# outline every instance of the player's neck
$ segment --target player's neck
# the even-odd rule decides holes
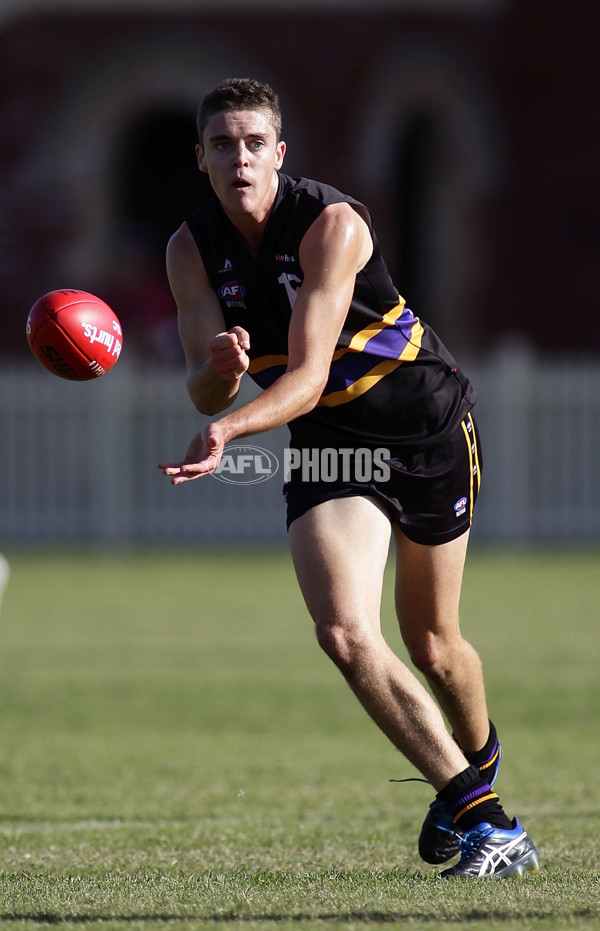
[[[256,256],[259,250],[262,237],[275,203],[278,187],[277,175],[275,183],[269,190],[264,200],[249,211],[233,211],[224,205],[224,210],[229,220],[242,237],[251,255]]]
[[[239,234],[250,254],[255,258],[258,253],[263,235],[270,213],[263,217],[261,220],[257,220],[247,215],[240,216],[230,214],[226,211],[229,220]]]

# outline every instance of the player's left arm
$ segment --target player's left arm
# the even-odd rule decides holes
[[[318,402],[328,378],[332,356],[351,302],[357,274],[369,260],[373,246],[368,225],[350,205],[342,203],[328,206],[306,232],[300,247],[299,259],[303,272],[303,282],[298,291],[291,317],[288,338],[288,364],[285,373],[257,397],[234,411],[213,422],[191,442],[184,462],[163,468],[174,484],[195,478],[218,467],[224,445],[234,439],[274,429],[312,410]]]

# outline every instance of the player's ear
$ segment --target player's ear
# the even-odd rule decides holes
[[[275,169],[279,170],[282,166],[286,149],[286,143],[281,139],[277,145],[276,158]]]
[[[198,143],[195,148],[198,166],[201,171],[206,172],[207,170],[204,153],[204,148]]]

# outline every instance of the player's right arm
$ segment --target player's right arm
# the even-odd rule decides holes
[[[179,335],[185,355],[187,370],[187,389],[194,406],[203,414],[214,415],[228,408],[238,393],[241,377],[248,368],[249,360],[246,351],[249,347],[249,334],[239,326],[226,332],[224,318],[216,295],[209,281],[201,256],[187,224],[183,224],[169,240],[166,257],[167,272],[172,293],[177,307]]]

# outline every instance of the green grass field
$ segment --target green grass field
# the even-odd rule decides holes
[[[122,929],[136,927],[361,928],[400,923],[412,928],[593,928],[600,919],[600,679],[599,675],[600,551],[512,552],[481,548],[471,551],[464,585],[463,628],[484,659],[489,701],[506,752],[498,787],[508,814],[518,814],[540,848],[541,871],[525,878],[499,881],[441,882],[416,853],[416,835],[433,793],[426,784],[389,782],[416,774],[369,722],[337,672],[316,645],[286,550],[126,552],[7,552],[13,571],[0,614],[0,788],[0,924],[28,928],[59,924]],[[386,590],[384,627],[394,647],[404,656],[391,609],[391,575]]]

